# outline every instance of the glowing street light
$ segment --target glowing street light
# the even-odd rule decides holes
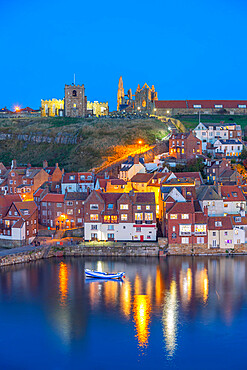
[[[142,145],[142,140],[140,140],[139,139],[138,144]]]
[[[19,106],[15,106],[14,110],[15,108],[15,112],[16,112],[20,111],[20,107]]]

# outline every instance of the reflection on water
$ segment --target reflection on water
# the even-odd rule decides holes
[[[65,307],[67,298],[68,292],[68,270],[67,265],[63,262],[60,263],[59,274],[59,282],[60,298],[60,302],[63,307],[64,305]]]
[[[117,335],[135,352],[151,351],[159,345],[165,359],[173,360],[186,347],[185,332],[187,323],[194,324],[195,335],[200,335],[199,328],[215,324],[231,327],[240,314],[247,311],[247,257],[234,256],[234,258],[220,257],[171,257],[164,259],[149,258],[121,259],[73,258],[45,260],[32,264],[6,267],[1,270],[0,289],[0,308],[2,316],[6,315],[4,308],[8,313],[8,305],[12,300],[20,306],[25,303],[33,307],[39,304],[47,321],[47,332],[51,331],[68,350],[77,342],[85,340],[89,347],[91,330],[96,330],[92,335],[99,335],[118,339]],[[84,278],[84,267],[106,271],[126,271],[125,282],[90,280]],[[34,330],[38,330],[39,320],[34,321]],[[118,329],[114,332],[116,325]]]
[[[149,296],[145,295],[135,295],[134,297],[133,312],[136,331],[136,335],[138,339],[138,343],[141,348],[147,346],[148,342],[148,338],[150,333],[149,330],[150,319],[151,307],[150,300]]]
[[[176,349],[177,341],[177,337],[178,315],[178,311],[177,292],[176,281],[172,280],[169,291],[167,291],[165,297],[164,302],[162,319],[163,325],[163,330],[165,345],[168,356],[172,357]]]

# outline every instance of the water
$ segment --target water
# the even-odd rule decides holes
[[[128,369],[247,369],[247,257],[171,257],[160,260],[155,258],[121,258],[117,259],[81,258],[48,259],[46,260],[3,268],[0,272],[0,369]],[[112,281],[102,282],[96,281],[90,282],[85,280],[83,276],[84,267],[114,271],[126,271],[126,278],[124,283]]]

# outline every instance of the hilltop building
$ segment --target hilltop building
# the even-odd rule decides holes
[[[77,85],[73,84],[71,85],[65,85],[65,93],[64,106],[65,110],[64,111],[64,115],[67,117],[85,117],[87,114],[87,98],[85,95],[85,89],[84,85]]]
[[[48,117],[63,116],[64,114],[64,99],[56,99],[54,98],[50,100],[41,100],[41,116],[44,117]]]
[[[132,91],[133,90],[129,89],[126,95],[124,92],[123,81],[122,76],[120,76],[118,87],[117,100],[117,110],[120,111],[138,112],[151,113],[154,109],[154,102],[159,99],[156,91],[153,84],[151,88],[145,83],[141,89],[139,83],[138,85],[135,94],[136,95],[132,95]]]
[[[89,102],[88,100],[87,105],[87,112],[89,115],[93,115],[97,117],[102,116],[108,115],[109,113],[109,107],[108,102],[104,103],[98,102],[99,101]]]

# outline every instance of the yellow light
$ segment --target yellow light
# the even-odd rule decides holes
[[[20,111],[20,107],[19,106],[15,106],[15,108],[14,108],[16,112]]]
[[[143,348],[147,346],[148,344],[148,340],[150,332],[149,328],[150,320],[151,309],[150,298],[146,295],[135,295],[134,298],[133,311],[134,315],[134,319],[138,341],[139,347]]]
[[[138,143],[139,144],[141,145],[142,144],[142,140],[139,140]]]
[[[60,264],[59,275],[59,282],[60,298],[60,302],[62,306],[66,305],[66,303],[68,292],[68,271],[67,266],[65,263],[61,262]]]

